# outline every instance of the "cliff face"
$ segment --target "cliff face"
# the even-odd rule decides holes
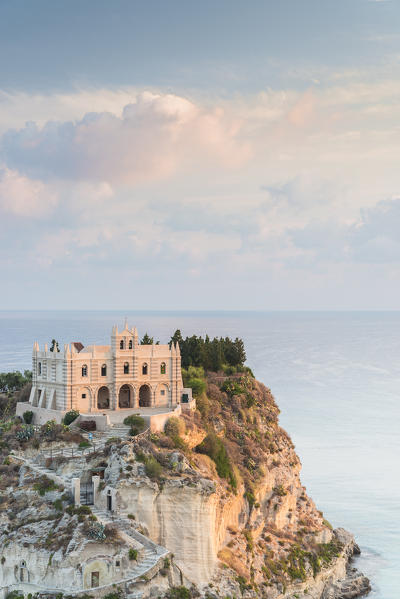
[[[145,534],[173,555],[153,578],[144,577],[139,590],[146,596],[163,596],[167,588],[181,584],[192,589],[191,596],[226,597],[264,597],[268,599],[303,597],[307,599],[349,599],[369,591],[369,581],[350,566],[351,557],[358,551],[352,535],[341,529],[334,531],[308,496],[299,476],[301,465],[290,438],[278,423],[279,410],[269,390],[246,372],[235,375],[210,374],[205,378],[206,389],[197,400],[197,411],[169,420],[164,433],[147,433],[130,441],[112,442],[92,456],[71,460],[64,458],[48,460],[43,450],[54,427],[44,426],[43,438],[18,442],[18,427],[2,433],[0,456],[4,463],[0,468],[0,546],[1,552],[0,589],[23,581],[48,587],[91,588],[91,573],[100,571],[101,580],[110,585],[125,577],[132,568],[128,549],[137,548],[144,565],[147,559]],[[95,506],[100,516],[106,508],[108,494],[112,493],[117,519],[125,526],[120,530],[110,529],[101,541],[92,536],[96,518],[90,511],[70,505],[70,495],[56,481],[79,477],[89,481],[92,472],[104,469],[104,477]],[[58,443],[80,442],[80,437],[59,427]],[[37,468],[39,464],[51,467],[56,482],[38,477]],[[21,461],[28,458],[35,471],[21,465]],[[136,534],[127,539],[127,522]],[[139,539],[139,543],[132,545],[132,538]]]
[[[353,537],[344,531],[334,532],[307,495],[299,476],[301,466],[289,436],[278,426],[278,409],[269,390],[250,376],[226,377],[211,375],[207,381],[207,391],[198,401],[199,412],[184,417],[184,421],[171,423],[166,435],[155,435],[139,441],[125,458],[131,469],[113,467],[118,448],[110,456],[106,477],[117,486],[119,507],[130,514],[151,538],[172,552],[187,584],[192,583],[222,596],[244,593],[250,596],[289,597],[300,590],[303,596],[313,598],[339,596],[340,581],[346,580],[349,560],[355,548]],[[350,597],[368,589],[368,580],[353,576],[354,580],[350,585]],[[151,455],[163,468],[155,477],[145,465]]]

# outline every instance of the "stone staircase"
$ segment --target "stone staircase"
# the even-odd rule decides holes
[[[120,584],[124,586],[126,599],[141,599],[143,593],[137,589],[137,585],[145,584],[149,580],[163,567],[164,560],[170,556],[170,552],[133,528],[130,520],[122,515],[111,513],[90,505],[92,512],[103,526],[111,523],[115,525],[121,538],[130,546],[138,551],[138,561],[132,561],[132,566],[124,572],[121,580],[114,582],[112,586]],[[39,464],[32,459],[12,454],[13,459],[17,460],[39,476],[46,476],[57,484],[70,490],[74,473],[60,475],[43,465]],[[125,439],[129,436],[130,427],[118,423],[104,432],[93,433],[93,438],[96,448],[105,445],[108,439],[115,437]],[[55,457],[54,452],[51,454],[47,452],[40,455],[42,462],[48,458]],[[82,590],[69,592],[73,597],[83,591]],[[84,433],[84,437],[88,438],[88,433]],[[148,430],[141,434],[147,434]]]
[[[121,423],[117,423],[109,426],[106,431],[94,431],[91,433],[93,442],[99,449],[105,445],[109,439],[114,438],[120,438],[121,440],[125,440],[129,437],[130,427]],[[79,430],[80,434],[89,441],[89,432],[84,431],[77,426],[75,430]]]
[[[70,488],[71,482],[72,477],[70,478],[58,475],[52,470],[20,456],[12,455],[13,459],[21,461],[24,465],[32,470],[40,476],[44,475],[59,485]]]
[[[130,544],[134,545],[138,550],[140,559],[133,567],[126,571],[124,578],[129,584],[136,583],[142,577],[150,574],[161,566],[161,562],[169,555],[169,551],[163,547],[158,545],[131,527],[131,521],[119,515],[114,517],[109,513],[92,506],[91,510],[101,524],[106,525],[111,523],[117,526],[120,535]]]

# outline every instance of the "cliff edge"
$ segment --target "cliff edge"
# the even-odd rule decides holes
[[[195,390],[197,409],[169,419],[163,433],[147,431],[137,435],[140,418],[134,417],[133,436],[125,439],[112,438],[87,455],[71,459],[64,455],[49,458],[48,447],[52,442],[63,448],[87,445],[83,437],[64,426],[46,423],[37,434],[24,425],[11,422],[1,429],[0,499],[2,512],[0,587],[9,590],[38,588],[88,588],[92,596],[117,597],[107,593],[120,580],[142,597],[167,597],[174,599],[205,597],[285,599],[352,599],[370,591],[369,581],[352,566],[352,557],[360,552],[352,535],[341,528],[333,530],[307,493],[300,479],[301,464],[289,435],[278,425],[279,410],[269,389],[255,379],[248,368],[205,374],[201,368],[190,367],[184,373],[187,385]],[[93,511],[88,507],[76,508],[61,482],[80,479],[82,483],[100,471],[103,478],[96,490]],[[98,517],[101,522],[112,496],[114,524],[105,526],[95,523]],[[92,588],[99,576],[108,581],[103,589]],[[40,474],[45,470],[52,478]]]
[[[300,480],[301,465],[289,435],[278,425],[279,410],[269,389],[255,379],[249,371],[229,375],[210,373],[204,377],[201,369],[192,369],[186,376],[205,381],[204,391],[198,383],[197,411],[169,420],[164,433],[150,434],[134,442],[131,456],[124,456],[132,470],[113,466],[119,450],[114,447],[105,475],[117,488],[121,510],[134,511],[133,516],[152,539],[170,551],[186,585],[194,585],[205,592],[218,596],[239,596],[277,598],[301,596],[312,599],[351,598],[369,591],[369,581],[351,567],[351,557],[359,551],[352,535],[342,529],[334,530],[308,496]]]

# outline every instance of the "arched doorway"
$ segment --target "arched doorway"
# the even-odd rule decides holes
[[[110,396],[108,387],[104,386],[99,389],[98,394],[97,406],[99,410],[108,409],[110,408]]]
[[[125,384],[123,385],[122,385],[119,391],[119,408],[127,408],[131,407],[131,390],[129,385]]]
[[[151,391],[149,386],[147,385],[142,385],[139,390],[139,406],[142,407],[150,407],[151,405]]]

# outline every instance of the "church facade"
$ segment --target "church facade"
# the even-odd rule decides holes
[[[174,408],[180,404],[191,401],[191,389],[183,389],[180,351],[178,345],[140,345],[136,328],[129,329],[126,323],[121,333],[115,325],[112,330],[110,345],[104,346],[94,345],[84,346],[79,341],[64,345],[64,351],[49,351],[46,345],[42,351],[36,341],[34,345],[32,361],[33,383],[29,402],[33,407],[64,412],[77,409],[81,414],[97,413],[144,408]]]

